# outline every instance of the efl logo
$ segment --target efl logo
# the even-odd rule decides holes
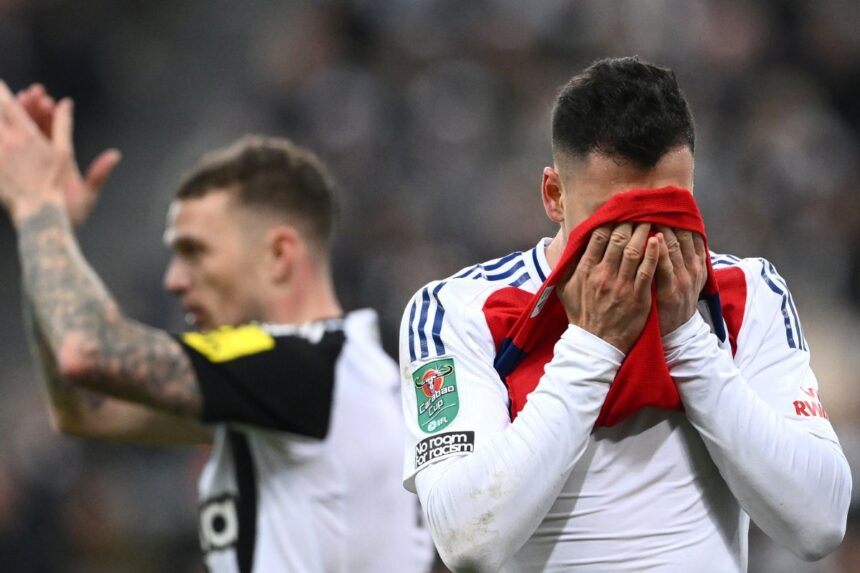
[[[466,431],[464,432],[448,432],[424,439],[416,445],[416,469],[437,459],[455,454],[466,453],[472,453],[474,450],[474,431]]]

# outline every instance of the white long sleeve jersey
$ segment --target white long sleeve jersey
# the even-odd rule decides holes
[[[711,254],[715,270],[725,272],[720,295],[729,339],[720,342],[709,326],[711,318],[704,308],[679,329],[664,338],[666,358],[686,410],[682,412],[647,409],[611,428],[592,427],[624,355],[611,345],[572,325],[555,345],[554,356],[526,405],[512,423],[506,386],[492,366],[496,350],[483,308],[490,294],[501,288],[519,288],[533,294],[549,274],[544,239],[533,249],[474,266],[420,289],[405,310],[401,328],[400,353],[402,402],[408,433],[404,472],[404,487],[418,493],[440,554],[450,567],[482,571],[667,572],[741,572],[747,569],[747,537],[750,516],[771,537],[804,558],[815,559],[832,550],[843,536],[851,486],[851,474],[821,402],[802,329],[787,285],[768,261]]]

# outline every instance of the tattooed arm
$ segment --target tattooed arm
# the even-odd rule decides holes
[[[144,405],[178,416],[198,418],[201,411],[201,395],[189,360],[178,343],[165,332],[148,327],[125,317],[80,253],[65,212],[61,206],[48,202],[32,213],[16,219],[20,257],[23,268],[25,290],[62,376],[71,382],[97,392]]]
[[[49,410],[53,427],[58,431],[70,435],[148,445],[167,445],[207,443],[211,441],[211,432],[202,425],[194,421],[159,412],[151,408],[112,398],[77,387],[62,377],[49,344],[34,317],[32,306],[27,300],[24,306],[24,320],[33,356],[41,371],[43,386],[47,395]]]
[[[150,328],[125,317],[80,253],[70,225],[64,194],[69,179],[76,171],[72,138],[72,102],[66,99],[57,104],[53,114],[50,138],[46,137],[4,83],[0,80],[0,203],[10,215],[17,232],[20,257],[23,269],[25,297],[32,305],[36,322],[56,367],[50,372],[75,385],[184,418],[198,419],[202,406],[201,395],[189,360],[180,347],[167,333]]]

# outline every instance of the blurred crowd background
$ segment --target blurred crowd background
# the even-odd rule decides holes
[[[337,289],[347,308],[373,306],[381,313],[386,346],[393,354],[401,312],[412,293],[426,281],[451,274],[467,264],[528,248],[555,231],[543,214],[539,194],[542,167],[550,163],[549,116],[556,90],[575,72],[600,57],[635,54],[675,70],[692,106],[698,130],[695,188],[714,251],[769,258],[788,281],[800,311],[825,403],[857,476],[860,465],[860,316],[860,153],[860,4],[855,0],[532,0],[342,0],[338,1],[214,0],[0,0],[0,77],[16,90],[40,80],[56,95],[73,97],[77,105],[77,144],[82,165],[107,146],[120,147],[125,157],[80,238],[87,256],[129,315],[165,329],[183,330],[179,308],[160,288],[168,254],[161,241],[165,214],[178,178],[205,152],[251,131],[286,136],[317,151],[338,178],[344,207],[336,258]],[[18,572],[198,572],[195,478],[205,452],[148,449],[75,440],[52,433],[22,331],[15,237],[5,219],[0,221],[0,570]],[[838,553],[816,564],[804,564],[754,530],[751,542],[750,572],[856,572],[860,561],[860,526],[853,510],[846,540]]]

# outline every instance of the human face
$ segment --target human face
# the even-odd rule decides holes
[[[236,205],[231,193],[225,190],[214,190],[201,197],[178,200],[171,205],[164,241],[174,252],[164,278],[164,288],[179,297],[188,322],[202,330],[208,330],[225,325],[235,325],[262,319],[258,288],[260,273],[257,261],[261,258],[254,242],[259,238],[244,222],[242,207]]]
[[[641,169],[606,155],[594,152],[582,159],[558,157],[555,167],[544,169],[543,196],[545,208],[550,219],[560,224],[565,244],[571,231],[596,211],[614,195],[634,189],[646,189],[675,186],[693,191],[693,154],[687,145],[670,149],[651,169]]]

